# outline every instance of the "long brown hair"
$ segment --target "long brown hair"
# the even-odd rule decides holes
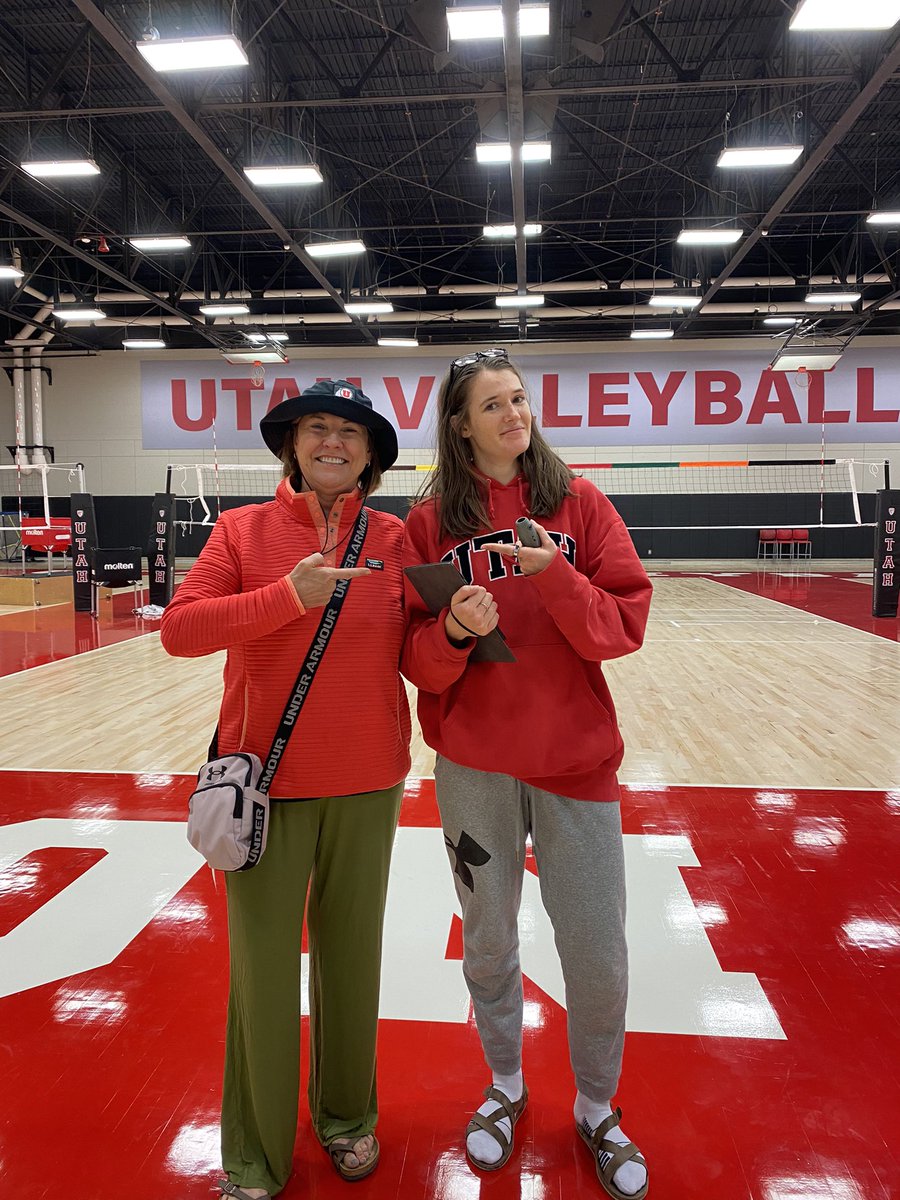
[[[483,358],[449,370],[440,384],[437,406],[437,440],[435,469],[417,497],[417,503],[433,497],[436,501],[441,531],[443,536],[466,537],[489,528],[490,523],[485,504],[483,487],[475,470],[467,440],[461,435],[460,428],[468,404],[470,383],[480,372],[512,370],[525,389],[525,382],[520,369],[508,357]],[[529,485],[531,515],[541,518],[554,514],[570,492],[569,483],[575,476],[544,439],[537,425],[533,421],[529,448],[520,456],[521,469]]]
[[[279,456],[282,464],[284,478],[290,478],[297,490],[301,490],[303,481],[294,447],[294,435],[298,421],[294,421],[287,427]],[[381,484],[383,474],[370,430],[366,429],[368,447],[371,457],[370,464],[363,469],[357,484],[365,499],[374,493]]]

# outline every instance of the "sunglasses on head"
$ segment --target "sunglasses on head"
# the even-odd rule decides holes
[[[450,379],[451,383],[458,372],[466,367],[481,362],[500,360],[508,360],[508,351],[503,348],[492,348],[487,350],[475,352],[461,356],[451,361],[450,370]]]

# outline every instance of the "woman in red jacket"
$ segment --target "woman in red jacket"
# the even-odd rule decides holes
[[[409,756],[410,717],[398,666],[405,626],[400,563],[403,524],[395,515],[371,510],[357,568],[339,566],[366,498],[398,455],[396,432],[358,388],[343,380],[320,382],[275,407],[260,423],[264,441],[285,465],[274,501],[222,512],[205,547],[163,615],[161,640],[170,654],[189,657],[227,650],[218,733],[218,754],[248,751],[265,758],[298,672],[338,579],[353,580],[270,790],[271,812],[266,851],[253,870],[226,874],[231,972],[222,1113],[223,1193],[245,1200],[276,1195],[290,1174],[297,1125],[300,1046],[300,944],[305,901],[310,945],[310,1040],[309,1103],[314,1129],[343,1179],[360,1179],[377,1166],[375,1053],[383,917],[390,857]]]
[[[406,589],[412,619],[402,658],[402,671],[419,688],[418,711],[425,741],[436,750],[435,787],[463,917],[465,974],[492,1083],[465,1132],[468,1159],[485,1171],[502,1167],[512,1152],[514,1127],[529,1098],[522,1071],[523,998],[517,927],[527,837],[531,837],[544,904],[552,921],[566,985],[570,1056],[577,1090],[574,1113],[578,1133],[590,1148],[602,1187],[617,1200],[639,1200],[648,1190],[644,1158],[619,1128],[620,1111],[611,1108],[621,1069],[627,990],[623,848],[616,774],[624,749],[601,663],[641,647],[652,589],[624,525],[606,496],[565,467],[534,425],[522,377],[501,348],[455,359],[439,390],[437,465],[424,500],[408,514],[403,563],[452,562],[467,580],[437,619]],[[468,661],[476,640],[499,622],[517,662]],[[539,546],[523,546],[516,536],[515,521],[534,516]]]

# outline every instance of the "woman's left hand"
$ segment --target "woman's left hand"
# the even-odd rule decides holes
[[[517,561],[522,572],[526,575],[534,575],[546,569],[559,551],[558,547],[549,536],[544,528],[536,522],[532,522],[542,542],[539,547],[525,547],[518,541],[513,545],[506,543],[490,543],[482,545],[480,549],[497,552],[508,560]]]

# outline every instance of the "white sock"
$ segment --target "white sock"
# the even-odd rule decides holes
[[[473,1157],[483,1162],[494,1163],[499,1161],[503,1152],[499,1142],[490,1134],[480,1129],[469,1134],[466,1140],[468,1150]],[[523,1088],[523,1074],[521,1070],[512,1076],[493,1074],[492,1086],[507,1096],[511,1103],[516,1103],[521,1099]],[[492,1100],[487,1100],[477,1111],[486,1117],[501,1109],[501,1105]],[[497,1123],[498,1131],[502,1131],[508,1140],[512,1137],[511,1121],[505,1116]]]
[[[609,1103],[601,1104],[590,1100],[578,1091],[575,1102],[574,1115],[576,1123],[589,1129],[592,1134],[605,1118],[611,1115],[612,1110]],[[625,1194],[633,1195],[640,1191],[647,1181],[647,1169],[633,1160],[623,1164],[614,1174],[613,1181],[616,1187]],[[630,1140],[618,1125],[614,1125],[605,1135],[607,1139],[620,1145],[626,1145]]]

